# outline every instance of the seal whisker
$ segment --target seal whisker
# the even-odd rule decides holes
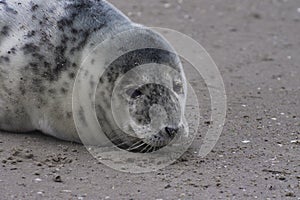
[[[149,144],[147,145],[145,145],[147,146],[140,151],[140,152],[145,153],[145,151],[146,149],[151,147],[151,145]]]
[[[143,146],[144,145],[146,144],[142,141],[138,141],[138,142],[131,146],[131,147],[125,150],[130,151],[131,151],[139,148]],[[139,144],[140,143],[142,144]]]
[[[114,137],[109,139],[110,141],[102,144],[105,145],[103,146],[108,145],[112,143],[116,146],[118,147],[123,145],[127,143],[126,141],[123,142],[118,144],[114,144],[117,143],[119,141],[119,137],[117,136]]]
[[[147,153],[150,148],[151,150],[151,145],[147,145],[144,149],[141,150],[142,153]]]
[[[146,153],[153,152],[155,149],[155,147],[153,146],[147,150]]]

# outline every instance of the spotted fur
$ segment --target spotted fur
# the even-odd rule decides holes
[[[83,58],[89,51],[106,38],[136,25],[110,4],[103,0],[5,0],[0,0],[0,129],[5,131],[22,132],[37,130],[62,139],[73,141],[80,141],[74,126],[71,99],[74,80]],[[127,63],[116,63],[114,67],[107,71],[106,79],[100,79],[100,84],[110,85],[122,73],[129,70]],[[144,59],[140,63],[154,60],[175,66],[170,56],[153,51],[149,59]],[[147,52],[137,52],[119,62],[129,62],[133,56],[147,55]],[[98,110],[105,114],[105,109],[99,103]],[[101,91],[98,95],[103,98],[106,94]],[[91,81],[91,87],[95,87],[95,83]],[[82,116],[82,113],[74,113]]]

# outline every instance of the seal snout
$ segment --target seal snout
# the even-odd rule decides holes
[[[145,143],[150,145],[154,148],[162,148],[172,143],[172,141],[184,135],[184,132],[185,130],[183,126],[178,126],[175,128],[167,126],[167,127],[164,128],[156,134],[155,134],[144,139],[143,140]]]

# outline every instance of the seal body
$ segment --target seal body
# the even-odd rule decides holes
[[[12,132],[27,132],[37,130],[61,139],[80,142],[73,120],[73,114],[81,114],[72,112],[72,91],[77,72],[85,56],[99,43],[107,38],[125,30],[139,26],[130,21],[127,17],[106,1],[98,0],[60,0],[56,1],[42,0],[0,0],[0,130]],[[147,56],[147,50],[139,51],[120,59],[110,66],[113,70],[108,71],[106,77],[99,82],[106,90],[114,78],[125,72],[121,70],[128,61],[131,66],[139,59],[151,61],[158,59],[164,62],[173,64],[176,69],[176,59],[165,53],[152,51],[151,56]],[[98,111],[104,115],[108,107],[99,102]],[[106,98],[105,93],[97,94],[101,102]],[[109,130],[113,130],[111,123],[105,123]],[[153,33],[152,41],[159,37]],[[143,55],[141,59],[138,55]]]

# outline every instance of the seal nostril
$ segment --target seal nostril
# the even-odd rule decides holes
[[[172,139],[174,137],[178,129],[174,129],[169,127],[167,127],[166,126],[165,131]]]

